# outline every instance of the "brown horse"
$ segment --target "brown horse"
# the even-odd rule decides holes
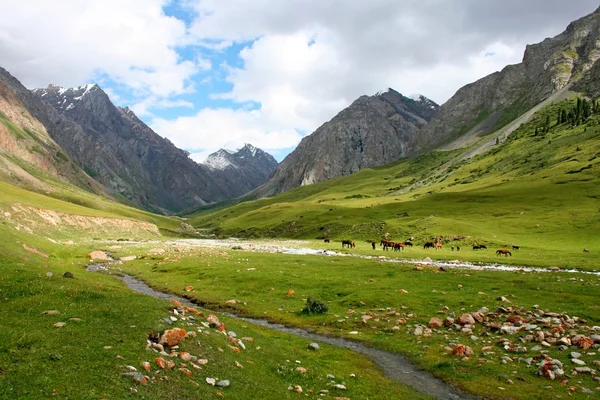
[[[506,256],[504,257],[510,256],[508,255],[512,256],[512,254],[509,250],[505,249],[500,249],[496,251],[497,256],[504,255]]]
[[[350,240],[342,240],[342,248],[346,247],[347,246],[349,248],[355,247],[355,244]]]
[[[394,251],[403,251],[405,247],[405,245],[404,243],[396,242],[397,243],[393,243],[393,247]]]
[[[330,243],[330,239],[324,239],[324,243]]]
[[[425,243],[423,248],[426,249],[431,248],[435,248],[436,244],[435,246],[434,242],[427,242]]]
[[[382,239],[380,243],[380,246],[383,246],[383,250],[388,250],[389,247],[393,248],[393,242],[390,241],[386,239]]]
[[[443,246],[442,243],[437,242],[435,246],[436,250],[438,249],[442,249]]]

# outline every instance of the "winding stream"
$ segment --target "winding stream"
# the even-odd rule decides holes
[[[289,334],[324,343],[340,348],[348,349],[365,356],[379,366],[388,378],[403,384],[409,385],[419,391],[434,398],[444,400],[467,399],[478,399],[464,393],[438,379],[428,372],[419,370],[400,355],[368,347],[359,342],[312,333],[302,329],[269,322],[265,320],[241,317],[228,313],[219,313],[228,317]],[[112,275],[124,282],[128,287],[135,292],[166,300],[176,300],[187,306],[199,307],[188,299],[173,294],[161,292],[152,288],[144,282],[124,273],[122,276]],[[94,272],[109,271],[109,263],[102,264],[90,264],[86,270]],[[209,310],[205,311],[214,312]]]

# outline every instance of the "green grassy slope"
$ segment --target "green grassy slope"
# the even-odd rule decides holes
[[[595,233],[600,230],[599,200],[600,196],[600,118],[593,115],[587,122],[576,127],[566,124],[554,126],[558,109],[574,106],[574,101],[565,101],[545,108],[489,152],[464,161],[447,164],[450,160],[458,158],[463,150],[430,153],[415,159],[408,159],[378,168],[365,170],[353,175],[295,189],[276,197],[238,204],[229,208],[195,214],[191,219],[193,225],[226,236],[315,238],[350,239],[362,241],[378,240],[388,232],[392,239],[403,240],[413,235],[419,244],[438,236],[444,236],[449,245],[451,237],[462,236],[466,238],[452,243],[466,247],[478,242],[498,247],[515,244],[536,250],[527,261],[535,261],[540,252],[556,255],[566,253],[573,254],[573,259],[563,260],[568,266],[581,262],[579,254],[585,248],[600,252],[600,242]],[[534,134],[544,126],[547,115],[552,118],[549,132]]]

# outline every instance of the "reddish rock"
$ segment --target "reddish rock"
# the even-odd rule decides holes
[[[172,300],[169,300],[174,307],[176,308],[180,308],[182,307],[182,303],[174,299],[170,299]]]
[[[189,377],[193,376],[192,375],[192,371],[186,368],[179,368],[179,371],[183,374]]]
[[[180,352],[179,354],[180,358],[184,361],[190,361],[192,358],[191,354],[187,352]]]
[[[461,325],[475,325],[476,321],[475,320],[471,314],[463,314],[459,316],[458,323]]]
[[[187,286],[183,289],[187,292],[189,292],[193,290],[194,288],[194,287],[190,285],[188,286]]]
[[[484,319],[484,315],[482,313],[478,312],[472,312],[471,315],[477,322],[482,323],[483,323]]]
[[[149,371],[151,370],[151,366],[149,362],[145,361],[141,363],[142,367],[146,370]]]
[[[218,325],[220,323],[219,320],[217,316],[213,314],[209,314],[206,319],[209,324],[209,326],[214,327]]]
[[[166,368],[166,362],[163,358],[159,357],[155,359],[155,361],[159,367],[159,368],[164,369]]]
[[[175,367],[175,363],[173,361],[169,360],[168,361],[167,359],[166,364],[167,369],[171,370],[172,369]]]
[[[463,357],[464,356],[470,356],[473,352],[472,348],[468,346],[462,344],[458,344],[452,351],[452,355],[457,356]]]
[[[451,317],[446,317],[444,323],[446,326],[450,326],[454,324],[455,323],[455,319]]]
[[[227,329],[224,323],[220,322],[216,325],[215,329],[216,327],[216,329],[221,332],[225,332]]]
[[[88,257],[92,260],[96,260],[105,261],[109,260],[109,258],[105,252],[98,250],[96,251],[94,251],[88,254]]]
[[[428,324],[430,328],[435,329],[440,328],[444,325],[443,324],[442,320],[436,317],[432,317],[434,318],[431,318]]]
[[[175,346],[179,344],[186,336],[186,330],[179,328],[173,328],[175,329],[166,330],[161,337],[159,343],[165,345],[171,346]]]
[[[594,340],[588,337],[584,336],[583,336],[576,341],[578,342],[575,342],[580,348],[586,350],[591,348],[594,344]]]
[[[196,309],[191,307],[184,306],[183,308],[185,313],[190,313],[201,316],[204,316],[204,314]]]

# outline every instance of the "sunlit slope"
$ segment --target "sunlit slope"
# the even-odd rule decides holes
[[[308,238],[346,238],[376,240],[386,233],[399,238],[415,236],[419,242],[438,235],[471,236],[462,243],[485,242],[500,245],[519,243],[523,245],[572,246],[577,248],[598,245],[595,235],[600,229],[599,205],[600,137],[599,117],[593,114],[586,122],[574,127],[569,123],[555,125],[559,110],[575,107],[575,101],[565,101],[545,108],[518,129],[503,143],[499,143],[490,151],[465,161],[453,162],[467,149],[448,152],[433,152],[414,159],[408,159],[379,168],[364,170],[354,175],[296,189],[276,197],[243,203],[219,211],[196,214],[192,219],[193,226],[214,231],[222,235],[245,236],[278,236]],[[543,132],[547,118],[549,122],[549,132]]]
[[[52,193],[56,198],[29,191],[0,181],[0,223],[19,230],[31,231],[31,233],[48,235],[57,239],[102,237],[107,238],[128,238],[127,234],[135,236],[154,237],[164,234],[177,234],[181,232],[181,220],[173,217],[167,217],[154,214],[114,202],[101,197],[66,185],[62,190]]]

